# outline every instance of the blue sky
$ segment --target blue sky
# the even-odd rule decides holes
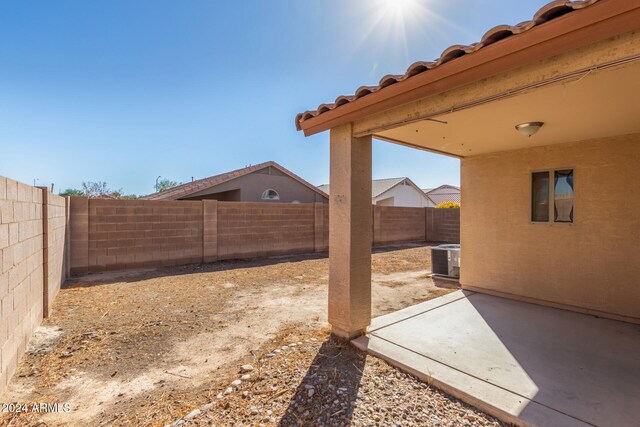
[[[475,42],[492,26],[505,23],[513,24],[529,19],[545,1],[481,0],[404,0],[418,5],[399,12],[392,7],[395,0],[329,0],[161,1],[33,1],[5,0],[0,5],[0,174],[38,186],[55,183],[55,190],[80,186],[83,181],[106,181],[114,189],[122,188],[126,193],[150,194],[157,176],[185,182],[273,159],[316,185],[329,182],[329,149],[327,132],[307,138],[294,129],[295,114],[354,91],[361,85],[376,84],[385,73],[402,73],[413,61],[434,59],[450,44]],[[422,187],[459,183],[459,161],[378,141],[374,143],[373,178],[408,176]]]

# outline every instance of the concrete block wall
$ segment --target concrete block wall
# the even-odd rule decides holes
[[[50,310],[50,304],[64,281],[64,248],[66,224],[65,199],[51,194],[47,189],[35,188],[0,176],[0,393],[5,389],[11,376],[14,372],[32,334]]]
[[[67,276],[100,271],[145,267],[154,267],[213,261],[225,259],[327,251],[329,244],[329,207],[324,203],[301,204],[276,204],[206,201],[154,201],[89,199],[76,197],[64,198],[50,193],[47,188],[36,188],[0,176],[0,393],[5,388],[33,332],[50,312],[55,297]],[[412,241],[430,241],[459,242],[459,209],[372,207],[374,223],[374,245]]]
[[[426,232],[427,240],[431,242],[456,243],[460,243],[460,209],[450,209],[426,208]]]
[[[374,224],[374,234],[373,232],[374,245],[380,245],[403,242],[419,242],[427,240],[425,224],[426,212],[425,208],[373,206]]]
[[[67,210],[68,198],[63,197],[50,193],[46,188],[42,188],[43,202],[43,273],[45,277],[46,286],[44,286],[43,305],[43,317],[49,317],[53,303],[56,296],[64,282],[67,275],[66,270],[67,265],[66,254]]]
[[[66,268],[67,261],[66,256],[67,207],[68,199],[54,194],[48,191],[47,187],[38,187],[42,192],[42,265],[44,278],[43,289],[43,317],[48,317],[51,313],[51,309],[54,300],[64,282],[67,275]]]
[[[158,201],[89,199],[74,197],[69,202],[68,252],[70,275],[80,275],[92,272],[133,268],[167,266],[229,259],[327,251],[329,246],[329,206],[323,203],[304,204],[229,202],[209,200],[199,201]],[[372,206],[374,245],[407,242],[433,241],[438,242],[459,242],[459,209],[412,208]]]
[[[225,259],[277,255],[310,252],[315,252],[315,216],[315,204],[282,204],[219,202],[217,223],[218,229],[218,259]]]
[[[166,266],[201,262],[203,258],[203,201],[163,201],[92,199],[72,197],[70,205],[71,243],[71,274],[76,275],[91,272],[135,268]]]

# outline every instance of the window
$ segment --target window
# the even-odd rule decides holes
[[[532,174],[532,214],[531,218],[533,222],[549,222],[549,172],[536,172]]]
[[[264,200],[279,200],[279,195],[275,190],[271,189],[266,189],[262,194],[261,199]]]
[[[554,223],[573,223],[574,219],[574,178],[572,169],[564,169],[532,173],[531,212],[531,222],[544,222],[549,223],[552,216]]]
[[[554,222],[563,223],[573,223],[574,203],[573,176],[573,170],[558,170],[554,171]]]

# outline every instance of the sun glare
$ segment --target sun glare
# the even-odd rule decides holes
[[[405,15],[409,13],[414,12],[419,5],[417,0],[384,0],[383,3],[387,13],[392,13],[398,15]]]
[[[423,52],[425,46],[448,45],[444,42],[449,40],[453,32],[462,33],[473,39],[477,40],[478,36],[470,33],[467,29],[459,26],[440,15],[437,10],[443,8],[446,2],[439,0],[359,0],[358,5],[358,19],[354,31],[356,35],[352,48],[354,52],[367,43],[370,51],[375,52],[376,60],[372,61],[371,77],[377,76],[378,63],[377,58],[385,57],[385,71],[401,69],[417,59],[410,52],[410,44],[415,49],[416,44],[420,46]]]

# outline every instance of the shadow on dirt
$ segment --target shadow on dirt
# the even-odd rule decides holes
[[[347,341],[332,336],[321,346],[302,381],[296,389],[295,393],[279,423],[282,427],[315,425],[336,426],[343,426],[351,424],[366,359],[366,354],[357,350]]]

